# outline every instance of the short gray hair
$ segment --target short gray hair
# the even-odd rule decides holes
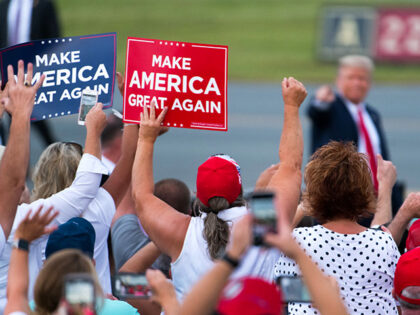
[[[374,65],[373,61],[369,57],[361,55],[346,55],[348,56],[344,56],[339,59],[339,67],[355,67],[362,68],[367,70],[371,73],[374,69]]]

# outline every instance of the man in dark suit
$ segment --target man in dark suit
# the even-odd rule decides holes
[[[390,160],[388,148],[385,136],[383,130],[379,113],[373,108],[365,103],[365,99],[371,86],[371,79],[373,68],[373,63],[368,57],[356,55],[350,55],[340,59],[336,81],[337,91],[335,94],[329,86],[322,86],[316,93],[309,106],[308,115],[312,122],[312,152],[315,152],[318,148],[332,140],[353,142],[357,147],[359,152],[362,152],[368,155],[375,183],[377,189],[376,172],[377,164],[376,155],[380,153],[385,160]],[[398,209],[402,202],[402,187],[397,184],[393,191],[393,208],[394,212]]]
[[[60,37],[60,29],[56,12],[53,2],[50,0],[4,0],[0,2],[0,48],[2,48],[31,40]],[[49,127],[45,121],[39,121],[32,124],[42,136],[46,144],[54,143],[54,140]]]

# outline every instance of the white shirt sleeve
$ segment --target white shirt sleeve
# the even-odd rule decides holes
[[[330,108],[332,103],[328,102],[324,102],[317,99],[318,98],[313,98],[312,103],[314,107],[322,111],[326,111]]]
[[[81,159],[77,170],[75,178],[71,186],[57,193],[46,199],[39,199],[30,204],[23,204],[19,206],[14,223],[14,228],[16,228],[26,215],[28,210],[36,211],[40,205],[43,205],[43,211],[47,210],[51,205],[54,209],[59,211],[58,215],[51,224],[62,224],[74,217],[80,216],[87,208],[90,203],[95,197],[98,191],[100,183],[102,178],[102,174],[108,174],[106,167],[102,164],[101,160],[90,154],[84,154]]]
[[[45,200],[57,210],[59,210],[59,214],[55,220],[58,224],[64,223],[70,219],[81,215],[87,208],[90,203],[95,197],[98,191],[100,183],[102,178],[102,174],[108,175],[108,170],[99,159],[89,154],[84,154],[80,162],[77,170],[75,179],[71,186],[60,192],[55,194],[47,199]]]

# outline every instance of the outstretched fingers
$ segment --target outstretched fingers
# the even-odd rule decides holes
[[[9,82],[10,86],[12,86],[16,85],[16,82],[14,76],[14,70],[12,65],[8,65],[7,69],[8,73],[8,84]]]
[[[19,60],[18,65],[17,82],[19,85],[23,85],[24,83],[24,64],[23,60]]]

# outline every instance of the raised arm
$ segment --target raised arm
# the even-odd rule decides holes
[[[332,284],[330,279],[322,273],[320,269],[316,265],[305,253],[292,236],[291,226],[286,219],[286,213],[279,211],[279,230],[278,234],[268,234],[265,239],[267,243],[278,248],[280,250],[287,256],[296,261],[301,271],[304,283],[307,287],[313,302],[322,315],[348,315],[348,312],[342,302],[338,289]]]
[[[18,66],[17,81],[15,80],[13,68],[10,64],[8,67],[8,76],[9,80],[5,91],[2,95],[0,101],[7,111],[12,116],[9,140],[2,159],[0,163],[0,224],[7,240],[12,227],[20,197],[25,187],[25,181],[30,154],[30,118],[34,104],[35,94],[43,82],[44,76],[33,86],[24,86],[24,63],[20,59]],[[27,67],[27,81],[31,82],[33,74],[33,66],[30,62]]]
[[[159,250],[153,242],[149,242],[149,243],[137,251],[131,258],[127,260],[124,264],[119,270],[119,272],[140,273],[144,273],[149,268],[150,268],[159,256],[161,254]]]
[[[8,299],[5,310],[5,314],[10,314],[14,312],[23,312],[27,314],[31,314],[27,297],[28,295],[29,278],[28,263],[29,246],[27,249],[13,247],[11,255],[7,288],[7,297]],[[31,211],[29,211],[24,219],[19,225],[14,236],[14,240],[22,242],[26,242],[28,246],[34,240],[40,237],[41,235],[51,233],[56,227],[45,228],[54,218],[59,213],[50,208],[41,214],[41,206],[31,218]]]
[[[86,117],[86,137],[84,153],[78,167],[75,178],[72,183],[71,186],[59,192],[44,200],[44,204],[51,206],[60,211],[59,215],[55,219],[55,223],[61,224],[73,217],[80,216],[86,209],[97,193],[103,174],[108,174],[106,168],[101,161],[101,155],[100,136],[105,125],[106,121],[106,116],[102,109],[102,103],[97,103],[89,112]]]
[[[335,95],[333,89],[328,85],[322,85],[316,92],[315,97],[313,97],[309,104],[308,111],[308,115],[314,125],[322,125],[327,124],[331,117],[331,110],[330,112],[331,105],[335,100]]]
[[[392,188],[395,183],[397,175],[396,169],[391,161],[384,161],[381,155],[377,156],[378,165],[377,169],[378,189],[378,197],[376,211],[373,219],[371,225],[372,226],[380,225],[388,223],[392,220]]]
[[[129,187],[131,180],[132,167],[133,165],[135,155],[138,136],[138,125],[125,125],[124,128],[122,144],[122,151],[120,159],[117,163],[115,168],[109,178],[103,186],[103,188],[107,190],[114,200],[116,207],[119,205],[126,193],[128,187]]]
[[[90,154],[94,156],[99,159],[101,159],[101,149],[100,136],[106,124],[106,116],[102,109],[104,104],[98,103],[91,108],[86,117],[85,125],[86,127],[86,137],[85,144],[84,153]]]
[[[282,83],[282,87],[284,103],[284,120],[283,129],[280,142],[279,151],[280,164],[278,170],[273,176],[267,187],[267,188],[275,191],[279,197],[280,209],[285,209],[287,212],[287,220],[292,223],[299,200],[302,176],[301,171],[303,152],[303,140],[302,129],[299,117],[299,108],[307,94],[306,90],[303,84],[293,78],[285,78]]]
[[[153,195],[154,186],[153,173],[153,158],[154,144],[159,134],[161,128],[161,124],[166,114],[167,108],[156,118],[154,104],[149,111],[145,106],[141,115],[141,124],[138,141],[132,176],[133,194],[133,198],[135,202],[137,214],[145,230],[151,239],[156,245],[160,251],[170,256],[173,261],[178,257],[181,251],[190,220],[189,216],[180,213],[158,198]]]
[[[411,220],[415,218],[420,218],[420,192],[415,193],[410,193],[398,211],[396,215],[388,227],[388,228],[392,235],[397,245],[400,243],[402,236],[408,225]]]

